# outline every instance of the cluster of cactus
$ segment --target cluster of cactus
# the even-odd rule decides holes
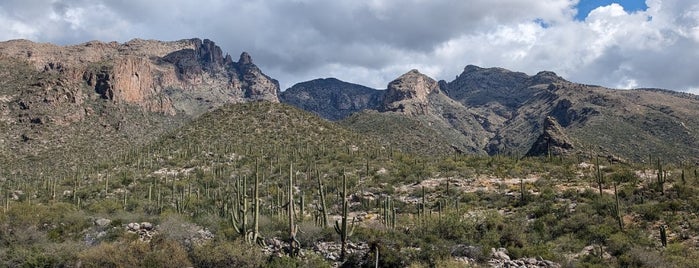
[[[249,213],[247,191],[247,179],[245,176],[242,180],[238,180],[235,185],[236,191],[236,197],[233,203],[234,207],[230,212],[231,223],[238,234],[245,237],[246,242],[249,244],[255,243],[264,247],[264,239],[259,232],[259,217],[260,209],[259,186],[259,170],[257,161],[256,159],[255,180],[253,188],[253,217],[252,228],[248,227]]]
[[[347,198],[347,180],[345,175],[343,173],[342,188],[342,213],[341,220],[336,221],[334,228],[336,232],[340,237],[341,241],[341,253],[340,257],[343,261],[346,256],[346,249],[347,245],[348,237],[352,235],[354,230],[355,225],[354,218],[352,221],[351,226],[349,226],[348,219],[348,214],[349,204]]]

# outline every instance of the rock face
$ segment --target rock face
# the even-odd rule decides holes
[[[484,128],[488,123],[483,116],[475,113],[460,103],[450,98],[442,92],[443,82],[438,82],[416,70],[412,70],[389,83],[382,100],[377,113],[364,113],[344,121],[349,127],[363,133],[368,133],[385,137],[394,142],[400,142],[402,147],[419,148],[420,152],[431,153],[462,153],[485,154],[482,148],[487,144],[487,133]]]
[[[417,70],[412,70],[389,83],[382,104],[378,110],[385,112],[387,111],[398,112],[410,115],[421,115],[428,113],[428,96],[433,93],[438,93],[439,89],[439,84],[431,78],[421,73]]]
[[[561,126],[554,117],[548,116],[545,120],[543,126],[543,132],[537,139],[525,156],[535,156],[552,155],[556,156],[569,154],[574,147],[569,137],[565,134]]]
[[[345,82],[334,78],[328,78],[326,79],[318,79],[296,84],[290,88],[280,93],[280,101],[315,113],[324,118],[335,121],[343,119],[354,113],[369,109],[378,109],[381,103],[385,91]]]
[[[73,91],[73,96],[88,96],[96,92],[101,98],[118,103],[137,105],[148,111],[157,112],[173,115],[182,112],[186,114],[201,112],[201,109],[191,108],[198,105],[213,108],[225,103],[261,100],[278,102],[277,95],[279,91],[278,82],[265,75],[253,62],[249,54],[243,52],[238,62],[233,62],[229,55],[224,55],[220,47],[210,40],[191,39],[168,42],[135,39],[123,44],[114,42],[104,43],[94,41],[79,45],[62,47],[49,44],[41,44],[23,40],[15,40],[0,43],[0,56],[28,62],[40,71],[58,75],[77,87]],[[82,92],[82,85],[89,87],[91,91]]]

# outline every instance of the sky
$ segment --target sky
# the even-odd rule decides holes
[[[616,88],[652,87],[699,93],[699,2],[683,0],[629,0],[620,1],[584,0],[270,0],[1,0],[0,5],[0,40],[22,39],[66,45],[83,43],[92,40],[125,42],[134,38],[165,40],[176,40],[195,37],[211,39],[235,58],[243,51],[250,52],[254,61],[265,73],[278,80],[283,90],[296,83],[317,78],[331,77],[376,88],[385,88],[390,81],[414,68],[436,79],[452,80],[469,64],[485,67],[500,67],[533,75],[542,70],[553,71],[570,81]]]

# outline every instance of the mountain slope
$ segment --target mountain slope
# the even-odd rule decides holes
[[[495,120],[489,120],[496,132],[486,148],[489,154],[510,153],[522,155],[531,150],[536,140],[544,131],[544,122],[549,116],[562,126],[563,132],[579,147],[560,151],[584,153],[588,155],[598,154],[615,155],[638,161],[645,159],[651,154],[678,160],[697,158],[699,137],[693,129],[698,129],[699,102],[695,96],[658,90],[617,90],[569,82],[551,72],[541,72],[532,76],[496,68],[481,68],[467,65],[462,74],[447,85],[447,94],[463,104],[483,114],[488,114]]]
[[[168,42],[136,39],[123,44],[99,42],[95,41],[73,46],[59,46],[20,40],[0,42],[0,149],[3,153],[1,159],[6,173],[27,172],[42,173],[36,166],[54,169],[59,172],[63,169],[80,169],[98,159],[105,159],[150,141],[205,112],[225,104],[263,100],[277,103],[278,83],[260,71],[247,53],[242,53],[239,60],[235,62],[210,40],[191,39]]]
[[[284,91],[279,94],[280,101],[317,114],[324,118],[335,121],[340,120],[354,113],[367,109],[377,109],[384,93],[384,90],[378,90],[355,84],[349,83],[331,78],[313,80],[296,84],[290,88]]]
[[[415,70],[411,70],[393,81],[389,84],[379,109],[380,113],[367,112],[348,118],[343,124],[362,133],[369,134],[385,138],[393,144],[409,151],[436,154],[466,153],[479,154],[484,154],[483,147],[487,142],[487,132],[477,120],[482,117],[468,109],[461,104],[451,99],[443,93],[438,82]]]

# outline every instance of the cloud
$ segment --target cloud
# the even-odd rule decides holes
[[[233,55],[247,50],[264,71],[287,87],[297,82],[320,77],[332,77],[380,88],[399,75],[415,67],[438,79],[452,80],[467,64],[502,67],[534,74],[541,70],[552,70],[573,81],[615,87],[657,87],[681,90],[699,87],[699,78],[694,72],[699,53],[699,5],[680,0],[646,0],[647,10],[628,13],[618,4],[599,7],[591,11],[585,20],[575,20],[577,0],[482,0],[462,1],[440,0],[372,0],[364,1],[284,0],[222,1],[218,0],[184,1],[96,0],[7,0],[0,3],[1,39],[26,38],[37,41],[73,44],[96,39],[106,41],[114,40],[123,42],[133,38],[172,40],[195,37],[212,39]]]

